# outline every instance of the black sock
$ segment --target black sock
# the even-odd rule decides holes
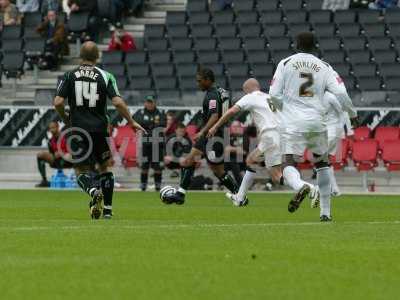
[[[162,180],[162,173],[154,173],[154,180],[156,188],[161,186]]]
[[[180,188],[187,190],[190,186],[195,169],[192,165],[192,167],[183,168],[181,169]]]
[[[283,187],[284,183],[284,178],[285,177],[281,176],[280,181],[280,185],[282,185]]]
[[[78,174],[77,181],[78,185],[82,188],[82,190],[88,194],[90,196],[92,196],[96,188],[95,184],[94,184],[92,179],[89,174],[83,173],[79,175]]]
[[[37,158],[37,161],[38,169],[43,181],[47,181],[46,172],[46,168],[45,161],[39,158]]]
[[[114,184],[114,176],[112,172],[108,172],[100,175],[100,184],[104,197],[104,208],[107,209],[112,209],[112,203]]]
[[[239,188],[235,181],[234,180],[229,174],[225,173],[221,178],[218,178],[223,185],[232,193],[235,194],[238,192]]]
[[[147,186],[148,180],[148,173],[146,173],[142,172],[141,175],[141,184]]]

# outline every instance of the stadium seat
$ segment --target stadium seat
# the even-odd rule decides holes
[[[42,21],[42,16],[40,12],[30,12],[32,13],[25,12],[23,18],[23,23],[25,28],[27,28],[31,27],[36,28]]]
[[[24,46],[25,53],[27,57],[31,57],[38,56],[43,54],[45,50],[45,39],[41,38],[34,38],[30,39],[25,39],[25,48]]]
[[[358,37],[360,33],[360,28],[359,24],[355,23],[351,23],[347,24],[340,24],[338,27],[338,34],[342,37],[344,38],[349,37]]]
[[[374,38],[369,38],[368,43],[368,48],[372,50],[372,51],[381,50],[387,50],[392,48],[393,47],[391,38],[386,37],[372,37]]]
[[[186,5],[186,9],[189,13],[199,11],[203,11],[207,10],[207,1],[199,0],[188,0]]]
[[[336,28],[335,24],[329,23],[313,23],[313,25],[314,31],[317,37],[322,38],[334,38],[334,37],[336,34]]]
[[[215,31],[216,35],[218,38],[227,37],[231,37],[233,38],[237,36],[237,29],[236,25],[232,24],[224,24],[217,26]]]
[[[387,90],[400,91],[400,86],[399,84],[400,80],[400,76],[391,76],[389,77],[385,77],[385,86]]]
[[[349,50],[364,50],[366,46],[366,41],[364,37],[347,37],[349,38],[344,38],[343,41],[344,49]]]
[[[353,76],[341,76],[342,79],[345,85],[346,89],[350,92],[355,89],[356,82]]]
[[[11,39],[7,40],[3,40],[2,43],[2,51],[22,51],[24,47],[24,40],[22,39]]]
[[[278,37],[282,37],[286,36],[286,30],[287,32],[286,25],[284,24],[264,24],[263,29],[264,27],[264,34],[267,38]]]
[[[151,77],[146,76],[142,76],[140,77],[135,77],[134,80],[131,80],[129,86],[130,89],[135,90],[151,90],[153,86]]]
[[[188,21],[192,26],[195,25],[209,24],[210,22],[211,17],[208,11],[203,11],[199,12],[193,12],[189,14]]]
[[[103,69],[108,72],[109,72],[115,76],[124,76],[125,74],[125,66],[121,64],[112,64],[106,65],[108,64],[103,64]]]
[[[214,51],[210,50],[211,51],[205,50],[199,50],[201,51],[197,51],[198,62],[201,64],[217,63],[220,62],[220,56],[218,51]]]
[[[247,58],[248,56],[248,61],[253,64],[260,63],[265,63],[269,61],[269,52],[268,52],[264,50],[249,50],[248,53]]]
[[[361,140],[353,142],[353,148],[352,157],[356,167],[358,171],[366,171],[373,170],[377,166],[378,150],[378,141],[371,139],[367,139],[365,140]]]
[[[233,4],[233,8],[236,13],[239,14],[243,12],[244,11],[252,11],[255,5],[254,0],[235,0]]]
[[[212,50],[216,49],[217,45],[217,41],[215,38],[211,37],[205,37],[201,38],[198,38],[194,39],[194,43],[193,48],[196,50]]]
[[[350,69],[350,64],[344,62],[342,63],[331,64],[332,68],[342,77],[345,76],[349,76],[351,68]]]
[[[170,77],[174,76],[175,71],[173,65],[169,63],[165,64],[157,64],[157,63],[151,65],[151,70],[154,77],[166,77],[170,76]]]
[[[277,64],[282,60],[294,54],[293,50],[277,50],[272,52],[271,51],[272,57],[272,61],[276,64]]]
[[[192,65],[195,61],[195,53],[192,51],[174,51],[173,54],[173,61],[176,63],[192,63]]]
[[[198,69],[197,65],[196,65],[192,63],[180,63],[176,64],[176,70],[178,75],[182,77],[183,76],[195,76],[196,73]]]
[[[386,63],[394,63],[399,61],[398,58],[398,54],[393,50],[378,50],[373,52],[373,58],[375,62],[379,64]]]
[[[284,12],[284,18],[285,22],[290,23],[303,23],[307,21],[307,13],[306,11],[296,10],[288,10]]]
[[[212,17],[212,22],[216,25],[228,24],[232,24],[234,21],[234,15],[233,11],[229,10],[222,10],[224,11],[219,11],[214,13]]]
[[[18,78],[23,72],[24,58],[25,60],[24,52],[20,51],[4,51],[3,54],[2,67],[3,71],[8,78]]]
[[[260,22],[263,24],[279,24],[282,20],[282,14],[280,10],[268,10],[266,11],[262,11],[260,14]]]
[[[139,77],[146,76],[150,74],[150,65],[146,63],[141,63],[143,64],[131,64],[127,65],[127,71],[129,78],[135,77]]]
[[[291,50],[292,48],[292,44],[291,40],[285,37],[280,37],[282,38],[275,37],[277,38],[269,38],[267,44],[268,48],[272,51],[279,50]]]
[[[121,51],[104,51],[106,52],[102,52],[102,56],[101,58],[102,64],[119,64],[123,62],[123,54],[125,54]]]
[[[264,50],[266,47],[266,40],[263,38],[247,38],[244,40],[244,44],[243,46],[247,51],[252,50]]]
[[[306,3],[306,8],[311,11],[314,10],[320,10],[322,8],[323,0],[307,0]]]
[[[241,50],[226,50],[222,52],[222,61],[225,63],[240,63],[244,61],[245,57],[244,52]]]
[[[372,77],[376,75],[376,65],[369,63],[363,63],[361,64],[353,64],[353,72],[352,70],[353,75],[357,77],[368,76]]]
[[[249,72],[249,67],[247,64],[241,63],[227,63],[226,65],[225,63],[225,68],[228,75],[232,77],[247,76],[248,76]]]
[[[4,40],[2,41],[11,39],[11,40],[20,38],[22,35],[22,27],[18,25],[13,25],[11,26],[4,26],[1,33],[1,39]]]
[[[339,38],[331,37],[328,37],[324,38],[319,38],[318,42],[318,46],[321,51],[332,50],[341,50],[341,41]]]
[[[331,11],[327,10],[317,9],[318,10],[313,10],[309,11],[309,22],[314,23],[322,23],[320,24],[326,23],[330,23],[332,18]]]
[[[260,11],[274,10],[278,8],[279,1],[277,0],[270,0],[266,1],[257,1],[257,9]]]
[[[398,23],[400,19],[400,11],[395,9],[391,10],[386,10],[385,14],[384,15],[384,19],[386,23]]]
[[[248,76],[234,76],[229,78],[230,88],[230,90],[235,91],[241,91],[242,89],[243,84],[248,78]]]
[[[357,88],[363,91],[374,91],[382,89],[382,83],[380,78],[376,76],[360,76],[362,77],[357,77]]]
[[[303,23],[289,23],[288,25],[288,29],[289,27],[288,33],[292,38],[296,38],[296,37],[299,33],[311,31],[311,27],[309,23],[305,22]]]
[[[162,50],[167,51],[168,47],[168,40],[164,38],[148,38],[146,41],[146,47],[149,51],[153,51]]]
[[[166,18],[166,22],[167,26],[170,25],[182,25],[186,23],[186,13],[183,11],[168,11],[167,14]]]
[[[168,35],[168,37],[173,38],[180,38],[187,37],[189,34],[189,30],[188,26],[184,25],[171,25],[167,27]]]
[[[358,22],[363,24],[376,23],[380,22],[381,20],[381,14],[380,10],[361,10],[359,11],[358,12]]]
[[[336,10],[334,14],[334,22],[337,24],[351,24],[356,22],[356,11],[354,10]]]
[[[171,48],[175,51],[186,51],[191,50],[192,46],[192,40],[189,38],[171,38],[170,41]]]
[[[146,52],[140,51],[134,51],[136,52],[131,52],[126,54],[125,61],[126,64],[141,64],[147,61],[147,57]]]
[[[236,38],[220,38],[219,41],[219,49],[224,50],[239,50],[241,47],[241,40]]]
[[[280,7],[284,9],[285,10],[299,10],[303,8],[303,5],[302,1],[284,0],[280,0]]]
[[[275,69],[275,65],[271,63],[255,63],[257,64],[253,64],[251,68],[253,73],[255,77],[271,77],[272,79]]]
[[[370,138],[371,132],[370,128],[365,126],[366,127],[359,127],[354,130],[354,140],[357,141],[362,141]]]
[[[31,27],[27,28],[24,28],[24,39],[31,38],[42,38],[40,34],[36,31],[36,27]]]
[[[192,27],[191,34],[192,37],[196,39],[197,38],[212,38],[213,28],[210,24],[200,24],[202,25],[197,25]]]
[[[144,33],[144,37],[147,38],[156,37],[160,38],[164,36],[165,34],[165,26],[162,24],[146,24]]]
[[[241,38],[259,38],[262,34],[262,27],[257,23],[255,24],[244,24],[239,25],[239,34]]]
[[[373,37],[384,37],[386,34],[386,28],[384,23],[374,23],[372,24],[363,24],[362,27],[362,31],[364,35],[370,38]]]
[[[236,24],[237,23],[241,25],[248,24],[256,24],[258,21],[258,15],[256,11],[241,11],[241,12],[237,14],[236,20]]]
[[[324,61],[328,62],[330,64],[342,63],[345,62],[345,52],[344,52],[340,50],[329,50],[327,51],[323,51],[322,56]]]
[[[385,165],[386,169],[390,172],[395,171],[399,171],[400,169],[400,140],[388,140],[383,143],[382,148],[382,159]]]
[[[197,90],[197,84],[194,76],[193,75],[193,74],[188,75],[190,76],[181,76],[179,79],[179,86],[181,91],[182,89],[182,92],[187,91],[193,91]]]
[[[347,52],[348,61],[353,64],[368,63],[371,61],[371,55],[369,51],[367,50],[351,50]]]
[[[395,76],[399,76],[400,78],[400,63],[382,63],[380,66],[380,74],[385,77]]]
[[[209,69],[213,70],[215,76],[218,77],[223,77],[225,73],[225,69],[223,64],[219,63],[204,63],[200,66],[206,68],[211,68]]]
[[[374,137],[378,142],[379,149],[382,151],[383,150],[383,146],[386,141],[396,140],[400,140],[400,128],[398,127],[383,127],[381,126],[376,129],[375,133],[375,137]],[[398,149],[400,153],[400,148],[398,148]]]
[[[80,33],[86,31],[88,27],[89,17],[89,13],[87,12],[73,12],[75,13],[71,13],[68,22],[68,28],[70,32],[76,33]]]
[[[151,51],[153,52],[149,52],[149,61],[152,63],[166,63],[170,62],[171,58],[171,56],[170,52],[166,51]]]

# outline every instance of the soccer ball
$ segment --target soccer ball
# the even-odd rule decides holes
[[[170,195],[175,194],[177,190],[174,187],[170,186],[164,186],[160,191],[160,198],[163,203],[168,204],[172,204],[166,200],[166,196]]]

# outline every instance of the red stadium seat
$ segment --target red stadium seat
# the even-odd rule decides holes
[[[367,139],[360,141],[355,141],[353,145],[353,160],[358,171],[366,171],[373,170],[377,166],[378,146],[378,141],[371,139]]]
[[[335,155],[330,157],[330,162],[336,171],[337,170],[343,169],[344,167],[348,165],[349,145],[349,140],[347,139],[343,139],[341,140],[340,149],[339,147],[337,153],[339,153],[339,156]]]
[[[114,137],[113,136],[116,149],[119,151],[122,156],[122,164],[126,167],[133,167],[137,166],[137,155],[136,138],[136,134],[128,125],[116,128],[116,133]]]
[[[307,149],[306,149],[303,156],[303,160],[301,162],[297,163],[297,168],[301,170],[312,169],[313,167],[313,155],[311,151]]]
[[[383,160],[388,171],[399,171],[400,169],[400,140],[388,140],[383,143],[382,148],[382,160]]]
[[[186,127],[186,131],[191,140],[193,141],[194,136],[196,135],[199,130],[197,126],[195,125],[189,125]]]
[[[369,138],[371,134],[371,132],[370,128],[366,127],[360,127],[355,129],[354,132],[354,140],[357,141],[361,141]]]
[[[399,139],[400,132],[400,128],[398,127],[378,127],[376,130],[375,134],[375,138],[378,142],[378,144],[380,152],[382,152],[383,148],[384,141],[397,140]]]

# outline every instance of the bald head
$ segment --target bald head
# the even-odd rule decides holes
[[[255,91],[259,91],[261,88],[259,83],[256,79],[252,78],[251,78],[247,80],[246,80],[243,85],[243,90],[245,94],[247,94],[251,93]]]
[[[80,57],[82,60],[82,61],[91,63],[96,64],[97,61],[99,57],[99,51],[97,46],[96,43],[95,43],[91,41],[86,41],[82,46],[80,52]]]

